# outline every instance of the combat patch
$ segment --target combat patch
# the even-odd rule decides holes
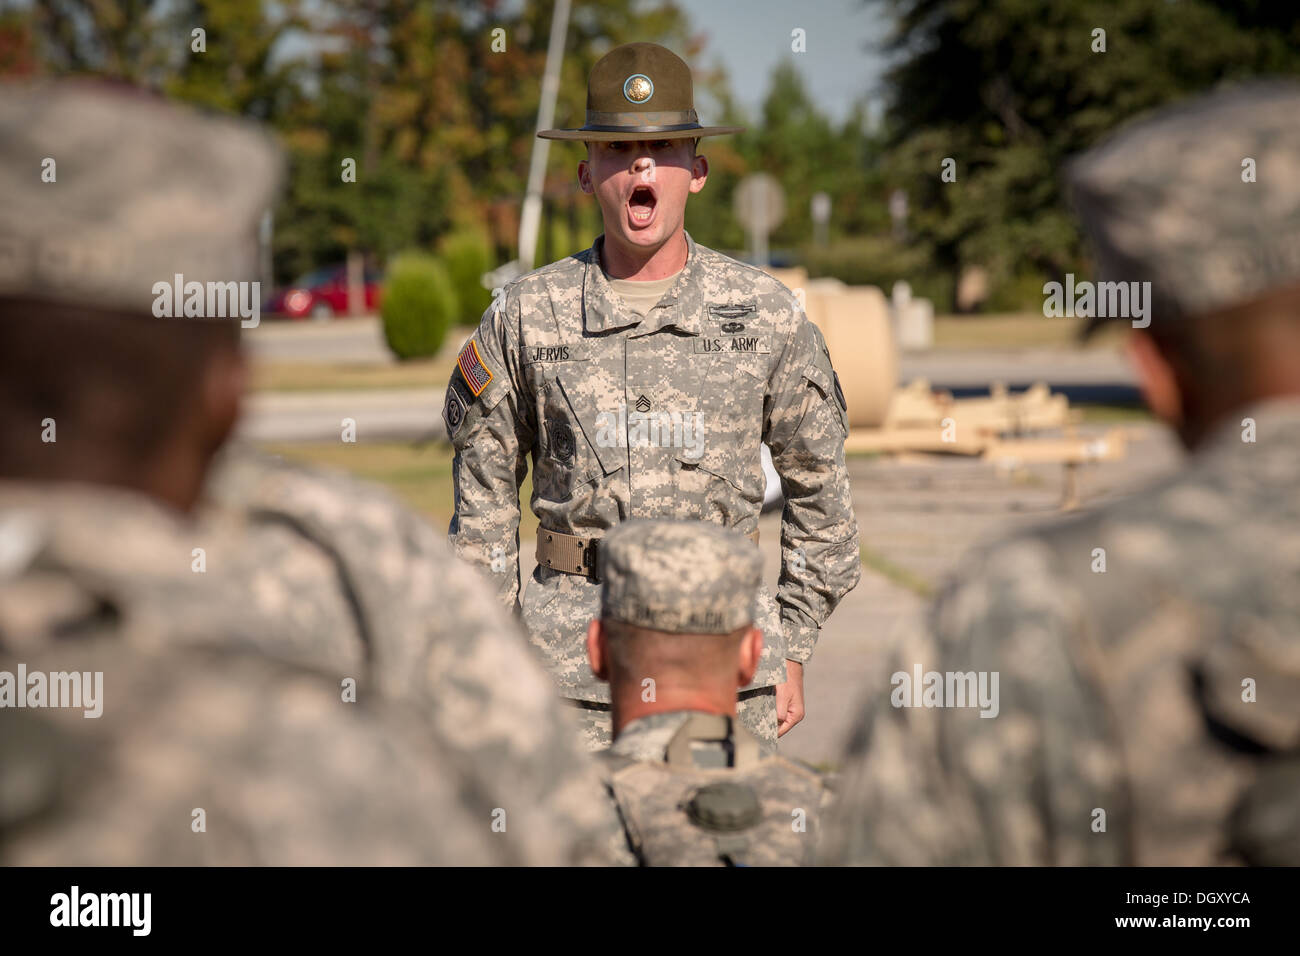
[[[731,353],[770,354],[770,338],[766,336],[755,336],[736,335],[734,336],[702,336],[695,340],[694,351],[699,354],[724,352]]]
[[[471,339],[461,351],[457,360],[457,367],[474,398],[478,397],[492,380],[494,376],[492,372],[484,363],[480,355],[475,341]]]
[[[745,317],[755,312],[757,307],[756,302],[747,302],[743,303],[713,303],[708,306],[709,313],[720,320],[733,320]]]
[[[529,364],[578,361],[587,361],[590,357],[585,343],[566,343],[556,345],[534,346],[523,345],[520,349],[521,363],[525,365]]]

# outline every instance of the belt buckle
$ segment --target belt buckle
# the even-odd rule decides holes
[[[599,583],[598,572],[598,565],[597,560],[599,539],[593,537],[588,543],[583,550],[583,559],[588,569],[588,576],[595,583]]]

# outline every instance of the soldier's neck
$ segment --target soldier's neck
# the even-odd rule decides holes
[[[654,688],[653,700],[644,700],[646,690],[639,681],[618,681],[611,686],[611,712],[614,738],[632,721],[654,714],[676,711],[696,711],[732,717],[736,717],[736,687],[721,683],[713,687],[673,687],[666,681],[658,682]]]
[[[609,278],[635,281],[652,281],[666,278],[679,272],[685,265],[689,252],[684,230],[679,229],[658,247],[623,246],[612,240],[607,230],[601,245],[601,266]]]

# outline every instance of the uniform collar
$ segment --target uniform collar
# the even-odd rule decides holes
[[[684,233],[688,248],[687,260],[676,281],[660,301],[663,307],[652,310],[648,316],[642,318],[631,312],[611,286],[599,260],[605,240],[603,235],[597,238],[587,256],[583,285],[584,328],[589,333],[598,333],[636,325],[634,335],[646,335],[670,325],[691,335],[701,335],[703,330],[701,318],[702,300],[698,274],[701,270],[699,249],[689,233]]]
[[[661,762],[665,760],[667,747],[674,736],[695,712],[688,710],[676,710],[657,713],[638,718],[626,724],[610,748],[612,753],[639,761]]]
[[[1265,483],[1277,480],[1290,483],[1294,477],[1294,456],[1300,444],[1300,397],[1289,396],[1262,400],[1231,413],[1208,435],[1193,457],[1200,462],[1220,463],[1229,468],[1239,468]],[[1255,424],[1255,444],[1242,440],[1245,427],[1241,422],[1250,418]]]

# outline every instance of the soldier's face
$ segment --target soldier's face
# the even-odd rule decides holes
[[[601,207],[607,241],[616,241],[624,247],[640,247],[651,253],[683,229],[687,196],[703,188],[708,172],[707,159],[696,155],[693,140],[683,139],[603,142],[590,144],[588,159],[579,163],[579,182],[584,191],[595,195]]]

